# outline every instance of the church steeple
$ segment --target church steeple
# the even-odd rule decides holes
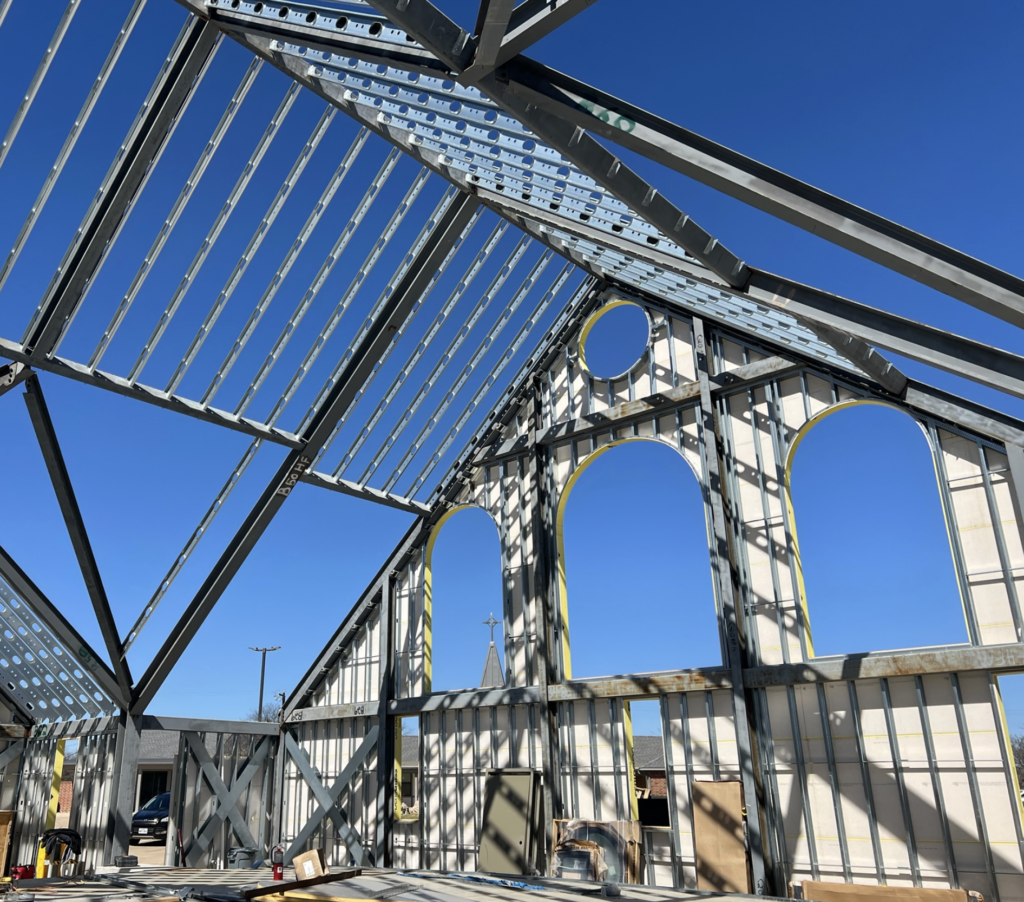
[[[491,630],[491,637],[484,668],[479,688],[500,688],[505,686],[504,676],[494,640],[494,627],[503,622],[495,619],[492,612],[488,619],[482,623],[489,626]]]

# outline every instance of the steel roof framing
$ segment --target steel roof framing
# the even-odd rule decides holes
[[[110,654],[117,691],[109,697],[141,714],[274,514],[297,480],[405,510],[429,521],[442,507],[465,466],[495,441],[494,427],[556,338],[551,329],[512,381],[503,374],[577,267],[616,291],[635,293],[758,339],[786,362],[791,352],[880,387],[890,395],[987,434],[1018,436],[1016,422],[909,380],[875,349],[882,348],[1024,398],[1024,358],[751,268],[709,235],[592,136],[611,140],[1010,322],[1024,325],[1024,282],[744,157],[522,56],[522,50],[587,7],[592,0],[484,0],[473,37],[425,0],[370,0],[369,9],[213,0],[177,0],[191,12],[20,343],[0,339],[0,353],[22,366],[0,375],[12,384],[29,377],[27,401]],[[25,364],[249,434],[254,440],[123,642],[118,638],[37,380]],[[255,55],[87,364],[56,355],[72,321],[206,71],[225,32]],[[97,369],[265,61],[292,79],[278,108],[126,376]],[[294,103],[302,85],[328,102],[180,359],[162,390],[138,382],[145,368]],[[208,336],[333,119],[340,109],[362,126],[200,400],[178,394]],[[394,146],[232,413],[210,406],[277,291],[372,133]],[[134,689],[124,656],[264,441],[288,447],[288,457]],[[402,151],[423,165],[302,361],[263,422],[244,416],[395,167]],[[364,326],[355,330],[293,433],[276,424],[423,189],[430,172],[444,176],[450,187],[395,270]],[[356,433],[349,422],[380,367],[485,207],[503,218],[431,322],[418,326],[410,356]],[[526,233],[417,393],[394,423],[392,403],[506,231],[506,221]],[[529,248],[531,237],[546,248],[500,315],[412,441],[402,433],[479,320]],[[135,0],[38,195],[44,205],[146,2]],[[505,348],[494,341],[538,280],[553,250],[570,261]],[[344,479],[347,467],[381,428],[383,442],[358,481]],[[34,97],[77,5],[72,0],[29,89]],[[330,473],[316,468],[346,424],[353,438]],[[502,392],[491,413],[458,452],[453,451],[493,390]],[[0,274],[1,288],[39,214],[34,207]],[[597,296],[586,288],[562,309],[558,323],[574,316]],[[419,454],[425,461],[404,495],[392,493]],[[454,454],[441,483],[431,490],[433,469]],[[378,471],[388,474],[380,488],[369,483]],[[379,469],[393,451],[399,464]]]
[[[23,347],[34,357],[46,358],[52,354],[103,260],[107,245],[114,240],[124,222],[127,210],[149,176],[184,108],[192,97],[217,45],[219,33],[204,20],[196,18],[186,24],[147,100],[67,252],[22,340]]]
[[[327,77],[331,61],[306,64],[297,42],[356,60],[406,66],[411,70],[439,77],[448,71],[451,59],[425,63],[419,48],[404,41],[404,31],[380,32],[374,41],[365,38],[366,22],[359,32],[350,25],[340,32],[330,30],[334,23],[321,11],[317,26],[306,24],[304,9],[290,5],[283,20],[275,3],[264,3],[260,15],[247,8],[235,11],[209,4],[212,20],[261,55],[452,181],[478,193],[495,210],[600,278],[612,276],[614,271],[626,269],[624,284],[640,278],[660,283],[659,295],[675,289],[664,279],[665,270],[726,290],[734,296],[747,298],[764,311],[774,309],[794,317],[799,327],[788,316],[775,327],[780,338],[788,331],[804,329],[817,337],[827,335],[867,364],[872,352],[870,347],[851,348],[851,338],[890,349],[924,363],[1015,395],[1019,387],[1015,374],[1022,358],[999,350],[994,368],[978,358],[978,344],[823,292],[770,273],[751,269],[743,287],[737,288],[691,259],[671,252],[672,245],[654,237],[665,233],[635,231],[643,225],[637,217],[628,228],[591,228],[600,220],[587,213],[570,217],[562,206],[553,216],[532,198],[526,204],[494,190],[501,182],[488,181],[482,168],[474,173],[458,165],[456,146],[444,143],[435,150],[415,132],[395,128],[397,112],[381,113],[373,99],[387,97],[387,91],[377,91],[373,82],[397,84],[401,81],[368,65],[357,90],[345,89]],[[813,305],[793,303],[790,297],[808,294],[840,306],[851,314],[846,320],[824,314]],[[886,379],[891,365],[877,358],[868,370],[890,389],[901,381]],[[877,315],[887,321],[885,328],[867,330],[857,318]],[[642,200],[652,202],[658,193],[649,185],[632,208],[647,213]],[[558,147],[573,163],[579,163],[573,148]],[[525,125],[535,126],[529,115],[517,110]],[[385,39],[389,40],[387,57],[377,52]],[[199,0],[177,0],[193,9]],[[569,238],[574,233],[585,233],[588,238]],[[607,178],[594,177],[599,184],[607,184]],[[418,6],[414,1],[403,14]]]
[[[594,148],[588,130],[629,148],[756,207],[1018,326],[1024,326],[1024,284],[1023,280],[719,145],[614,97],[525,58],[512,57],[501,70],[477,82],[486,94],[578,164],[591,158],[596,166],[608,165],[604,178],[594,176],[627,204],[638,211],[655,204],[654,190],[630,179],[625,166],[605,150]],[[458,78],[471,67],[478,42],[427,0],[366,0],[431,52]],[[670,236],[676,226],[658,214],[650,219]]]
[[[143,712],[261,535],[312,462],[312,458],[330,435],[339,418],[343,416],[365,380],[395,340],[393,333],[399,330],[452,245],[457,242],[476,210],[478,201],[460,193],[452,202],[431,232],[430,240],[397,289],[362,335],[353,353],[319,409],[302,434],[304,449],[290,452],[136,686],[132,700],[132,713]]]

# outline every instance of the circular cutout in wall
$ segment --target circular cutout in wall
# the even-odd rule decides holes
[[[580,361],[584,369],[594,377],[605,380],[619,378],[629,372],[644,355],[650,341],[650,321],[644,309],[631,301],[620,300],[611,302],[594,313],[585,324],[580,337]]]

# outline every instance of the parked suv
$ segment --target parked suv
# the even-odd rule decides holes
[[[132,842],[142,838],[152,837],[166,840],[168,827],[170,792],[164,792],[151,799],[138,811],[133,815],[131,830]]]

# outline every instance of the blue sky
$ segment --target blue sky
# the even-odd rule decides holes
[[[1017,113],[1024,66],[1018,47],[1024,9],[1014,4],[982,5],[967,15],[951,3],[826,5],[601,1],[533,48],[535,57],[729,146],[1017,274],[1021,273],[1024,125]],[[820,651],[889,646],[934,603],[946,613],[933,620],[936,642],[962,628],[951,600],[948,546],[937,540],[935,489],[920,432],[891,412],[872,410],[829,419],[800,447],[794,490],[809,578],[813,624]],[[707,616],[710,593],[703,525],[693,476],[668,449],[639,445],[607,454],[580,482],[567,512],[567,555],[578,674],[715,663]],[[302,485],[290,498],[152,705],[157,713],[240,716],[255,706],[260,660],[247,646],[282,645],[268,660],[268,692],[290,689],[411,521],[408,515]],[[45,375],[43,383],[120,628],[128,629],[249,443],[245,437]],[[1023,354],[1024,342],[1016,330],[992,318],[626,152],[624,156],[693,218],[751,264]],[[17,339],[68,242],[63,235],[77,224],[184,16],[172,0],[152,0],[0,301],[0,336]],[[23,404],[11,394],[0,399],[7,468],[4,545],[97,647],[101,644]],[[102,15],[79,13],[0,176],[0,247],[11,242],[129,5],[110,2]],[[241,47],[223,47],[185,127],[176,134],[153,181],[90,294],[97,312],[76,322],[61,352],[85,360],[248,63]],[[263,72],[104,364],[120,372],[131,363],[288,85],[277,73]],[[496,532],[481,514],[450,520],[436,550],[436,612],[452,624],[450,665],[437,664],[436,685],[473,685],[479,678],[487,643],[486,615],[500,610]],[[320,106],[300,96],[229,226],[187,299],[205,310],[319,116]],[[209,341],[226,349],[356,131],[341,113]],[[129,656],[139,675],[284,455],[279,448],[264,448]],[[63,6],[16,1],[0,31],[0,129],[6,129]],[[271,314],[282,323],[348,215],[344,206],[332,210]],[[898,361],[913,376],[1024,417],[1023,403],[906,361]],[[176,321],[145,372],[162,386],[195,326],[195,318]],[[869,618],[847,619],[852,605],[881,600],[881,585],[903,614],[888,636]],[[384,158],[362,153],[345,187],[348,207]],[[392,210],[416,171],[403,159],[384,190]],[[280,389],[310,342],[298,337],[270,381]],[[893,514],[889,531],[857,544],[881,505]],[[284,425],[291,429],[323,377],[306,381]],[[360,261],[380,228],[366,225],[345,258]],[[475,2],[440,4],[467,27],[475,21]],[[432,180],[410,220],[420,221],[441,190]],[[1023,694],[1008,699],[1011,727],[1024,730]],[[223,394],[229,408],[245,387],[240,367]],[[835,505],[849,511],[834,541],[827,515]],[[365,309],[385,278],[377,273],[353,309]],[[326,292],[336,300],[351,274],[340,270]],[[614,538],[626,565],[609,568],[608,544]],[[192,397],[206,386],[196,372],[182,386]],[[417,228],[412,223],[394,238],[404,248]],[[262,419],[270,410],[264,399],[252,411]]]

